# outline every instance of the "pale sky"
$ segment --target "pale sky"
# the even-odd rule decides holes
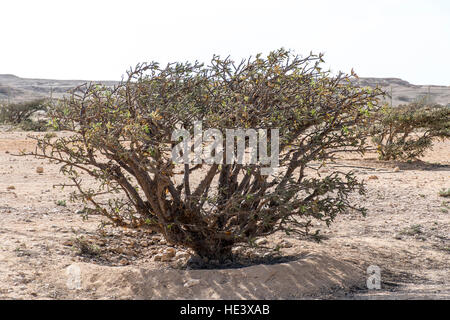
[[[291,1],[287,0],[257,1],[244,0],[174,1],[167,0],[155,1],[122,0],[118,1],[75,0],[52,1],[0,0],[0,73],[11,73],[22,77],[97,80],[119,80],[128,68],[138,62],[151,61],[167,62],[192,60],[209,61],[213,54],[230,55],[237,60],[260,52],[264,53],[283,47],[304,55],[310,52],[323,52],[328,66],[334,71],[350,72],[352,67],[360,77],[398,77],[415,84],[450,85],[450,1],[446,0],[333,0]]]

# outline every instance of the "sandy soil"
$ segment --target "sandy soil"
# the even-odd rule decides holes
[[[338,218],[330,228],[321,225],[324,237],[321,243],[279,234],[272,236],[262,249],[268,257],[259,264],[247,265],[249,260],[243,260],[240,269],[233,263],[227,268],[200,270],[185,269],[180,263],[154,261],[154,256],[170,246],[157,236],[138,231],[107,227],[99,228],[102,217],[92,216],[85,222],[79,211],[80,207],[68,201],[70,191],[52,187],[65,181],[57,166],[38,159],[12,156],[20,150],[32,148],[34,143],[22,132],[5,132],[0,131],[0,299],[158,299],[191,298],[214,299],[292,299],[313,298],[344,299],[411,299],[420,298],[439,299],[450,298],[450,199],[438,196],[439,190],[450,187],[450,142],[439,143],[420,161],[409,163],[384,162],[376,160],[375,155],[368,155],[363,159],[341,159],[322,171],[335,167],[345,170],[357,170],[357,175],[367,181],[368,192],[366,196],[354,195],[354,202],[364,203],[368,210],[367,218],[351,212]],[[382,290],[366,290],[367,268],[370,264],[381,267]],[[252,257],[255,253],[253,249],[238,248],[242,255]],[[73,270],[79,270],[81,283],[73,285]],[[35,171],[40,165],[45,171],[40,174]],[[281,246],[279,253],[275,254],[273,248]],[[178,252],[184,253],[181,248],[174,248]]]

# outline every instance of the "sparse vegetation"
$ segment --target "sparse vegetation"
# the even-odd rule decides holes
[[[413,159],[423,155],[426,150],[432,148],[434,139],[444,139],[450,137],[450,107],[439,105],[428,105],[419,101],[411,104],[394,107],[385,106],[374,118],[370,125],[370,131],[379,154],[380,159],[387,160],[404,159],[402,160]]]
[[[45,131],[48,129],[48,125],[47,121],[39,119],[40,120],[33,120],[32,117],[36,112],[41,111],[47,111],[47,104],[46,100],[42,99],[32,100],[32,101],[0,105],[0,123],[3,123],[15,125],[26,131]]]
[[[97,256],[100,254],[101,250],[96,246],[92,244],[87,240],[83,237],[77,237],[73,239],[73,244],[77,251],[77,254],[83,256],[92,257]]]
[[[40,99],[34,100],[28,102],[14,103],[6,104],[1,106],[0,113],[0,122],[10,123],[15,124],[19,124],[24,121],[29,119],[32,115],[34,113],[42,110],[46,110],[45,100]]]
[[[58,206],[61,206],[66,207],[67,205],[66,200],[58,200],[54,203]]]
[[[442,189],[443,190],[439,191],[439,196],[444,197],[450,197],[450,188],[448,189],[444,189],[446,188]]]
[[[51,138],[38,138],[38,151],[27,154],[52,160],[62,164],[62,172],[68,176],[79,192],[72,194],[72,200],[85,202],[96,212],[108,217],[115,225],[146,228],[162,234],[168,242],[191,248],[200,256],[223,260],[231,255],[231,248],[238,243],[248,243],[278,231],[303,235],[310,232],[311,221],[316,219],[330,224],[337,215],[351,208],[364,214],[364,208],[351,204],[348,195],[354,192],[364,193],[364,186],[351,172],[345,173],[335,170],[318,178],[306,170],[311,162],[323,163],[334,158],[336,153],[344,151],[364,152],[367,148],[368,133],[360,128],[366,126],[371,114],[377,111],[379,96],[383,93],[378,89],[361,88],[351,83],[352,76],[340,74],[334,77],[321,69],[322,55],[312,55],[302,58],[283,50],[272,52],[265,60],[261,56],[238,63],[215,56],[208,67],[197,63],[171,64],[162,69],[157,63],[139,65],[128,73],[128,79],[115,88],[93,85],[80,87],[77,93],[49,111],[55,128],[65,127],[74,134],[69,137]],[[183,127],[191,131],[194,120],[203,120],[203,130],[214,128],[224,133],[225,129],[250,128],[280,128],[280,166],[285,168],[276,175],[266,176],[261,174],[262,164],[230,164],[174,165],[170,150],[174,145],[171,136],[175,129]],[[97,189],[93,185],[85,186],[80,176],[81,170],[93,177],[99,182]],[[190,176],[195,172],[200,181],[194,184]],[[104,200],[103,194],[114,194],[114,199]]]
[[[404,229],[399,233],[402,235],[414,236],[419,235],[423,233],[423,226],[419,224],[416,224]]]

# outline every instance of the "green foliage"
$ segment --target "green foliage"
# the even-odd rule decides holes
[[[141,64],[128,73],[128,79],[115,88],[87,84],[79,88],[75,94],[51,110],[52,123],[57,128],[64,127],[74,134],[58,138],[48,137],[38,138],[38,151],[28,154],[62,163],[61,171],[71,179],[71,185],[77,188],[71,200],[84,202],[92,211],[106,216],[116,225],[151,229],[163,235],[168,242],[190,248],[202,256],[218,259],[228,258],[235,243],[247,243],[278,231],[294,234],[307,234],[313,220],[320,220],[329,224],[339,214],[351,208],[364,213],[364,208],[352,205],[348,196],[354,192],[364,193],[364,186],[353,174],[334,171],[325,176],[317,176],[308,169],[311,162],[324,163],[340,152],[352,151],[362,153],[367,149],[367,132],[361,129],[367,126],[371,116],[378,108],[379,89],[361,88],[353,84],[352,76],[341,74],[333,76],[321,69],[322,55],[296,56],[283,49],[270,53],[265,59],[259,55],[239,63],[215,56],[208,67],[198,63],[171,64],[161,69],[157,63]],[[191,131],[194,120],[203,120],[203,131],[213,127],[224,133],[226,129],[241,128],[279,128],[280,171],[276,174],[267,176],[261,174],[262,164],[229,164],[175,165],[171,157],[173,130],[183,127]],[[81,176],[82,171],[95,178],[98,184],[85,184]]]
[[[67,200],[57,200],[55,203],[56,205],[65,207],[67,206],[66,201]]]
[[[384,106],[381,111],[377,113],[370,124],[370,133],[377,148],[380,158],[384,160],[401,159],[405,160],[422,156],[424,152],[432,147],[434,139],[444,139],[450,137],[450,106],[434,105],[428,105],[423,100],[406,105],[395,107]]]

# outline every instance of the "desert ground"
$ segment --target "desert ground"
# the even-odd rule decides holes
[[[3,126],[0,131],[0,299],[310,299],[450,299],[450,199],[439,196],[439,190],[450,187],[450,142],[437,142],[434,148],[418,161],[408,162],[378,161],[375,154],[368,154],[363,158],[343,158],[321,169],[324,174],[335,167],[341,170],[356,170],[358,176],[366,181],[368,192],[365,196],[353,195],[354,202],[364,204],[368,210],[366,218],[355,212],[349,212],[341,216],[330,227],[315,225],[322,229],[322,242],[277,233],[266,241],[261,241],[258,248],[236,247],[237,259],[217,268],[211,260],[201,270],[185,264],[191,253],[167,243],[157,235],[135,230],[102,226],[103,217],[97,216],[84,217],[80,205],[69,201],[70,190],[53,186],[66,181],[56,164],[31,157],[16,157],[20,150],[34,148],[34,141],[28,138],[26,132],[9,131]],[[367,268],[371,265],[379,266],[381,273],[381,290],[367,290]],[[37,167],[42,167],[44,172],[38,173]],[[74,280],[74,269],[79,276]]]

